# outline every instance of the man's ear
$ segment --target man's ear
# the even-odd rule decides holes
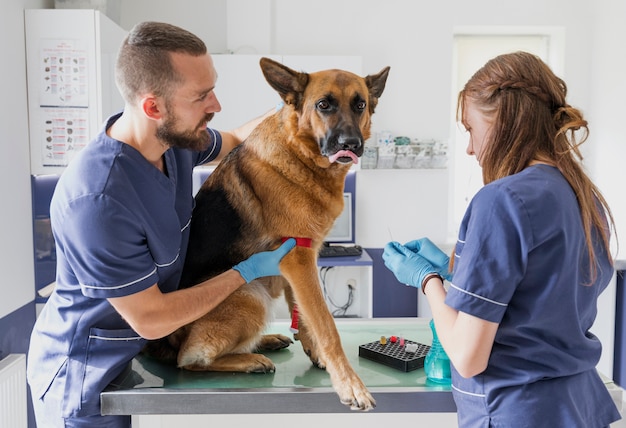
[[[161,109],[159,100],[153,96],[145,96],[141,101],[141,106],[144,113],[147,117],[155,120],[159,120],[163,117],[163,113]]]

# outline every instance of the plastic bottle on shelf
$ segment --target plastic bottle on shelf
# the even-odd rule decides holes
[[[445,384],[447,385],[451,383],[451,379],[450,360],[439,341],[433,320],[431,319],[429,323],[433,337],[432,345],[424,360],[424,368],[428,380],[438,384]]]

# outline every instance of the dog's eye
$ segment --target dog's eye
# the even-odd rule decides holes
[[[320,100],[319,100],[316,105],[317,109],[323,111],[329,110],[331,107],[331,106],[328,100],[324,99]]]
[[[365,110],[367,106],[365,101],[360,101],[356,104],[356,108],[361,111]]]

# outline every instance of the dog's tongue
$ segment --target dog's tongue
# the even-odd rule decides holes
[[[330,156],[329,157],[329,161],[332,163],[336,162],[339,158],[346,157],[347,157],[351,158],[353,163],[356,164],[358,163],[358,158],[353,152],[346,150],[341,150],[336,153]]]

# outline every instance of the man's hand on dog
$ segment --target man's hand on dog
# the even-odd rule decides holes
[[[257,278],[268,276],[276,276],[281,275],[279,267],[279,263],[288,252],[295,247],[297,241],[293,238],[288,238],[278,249],[271,251],[261,252],[253,255],[233,267],[234,270],[238,271],[246,282],[246,284]]]

